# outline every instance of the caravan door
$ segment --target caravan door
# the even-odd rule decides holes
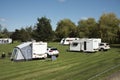
[[[85,40],[84,42],[84,50],[86,50],[87,45]]]

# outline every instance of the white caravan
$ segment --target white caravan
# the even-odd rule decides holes
[[[62,38],[60,42],[60,44],[65,45],[69,45],[71,42],[75,40],[79,40],[79,38]]]
[[[77,51],[90,52],[94,52],[99,50],[99,43],[101,43],[101,39],[97,38],[99,39],[95,38],[86,39],[88,38],[83,38],[79,40],[74,40],[74,41],[70,43],[70,51]]]
[[[32,56],[33,60],[35,58],[47,58],[47,53],[46,55],[47,51],[47,43],[46,42],[42,43],[44,42],[34,42],[36,43],[32,43],[32,51],[33,55]]]
[[[27,42],[23,43],[15,47],[13,51],[11,56],[11,60],[17,61],[18,60],[30,60],[40,58],[47,58],[47,53],[46,55],[47,49],[47,43],[45,42]]]
[[[0,38],[0,44],[7,44],[12,43],[12,39],[10,38]]]
[[[70,44],[69,50],[72,51],[82,51],[84,48],[84,42],[86,39],[87,38],[83,38],[81,39],[72,41]]]
[[[83,51],[86,52],[94,52],[99,51],[99,44],[101,43],[101,39],[86,39],[88,40],[84,41],[84,47]]]

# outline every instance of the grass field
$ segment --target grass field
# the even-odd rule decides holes
[[[120,48],[111,48],[111,50],[104,52],[91,53],[73,52],[67,52],[68,46],[64,46],[60,45],[57,43],[50,43],[47,45],[57,47],[60,52],[60,55],[56,61],[51,61],[50,59],[42,60],[37,60],[21,62],[14,62],[10,61],[9,57],[7,57],[4,59],[0,59],[0,80],[104,80],[106,76],[111,75],[112,73],[117,71],[120,70]],[[16,44],[12,44],[0,45],[0,55],[3,51],[4,52],[7,54],[8,52],[12,52],[13,48],[19,43],[14,43]],[[118,67],[115,67],[116,66]],[[110,69],[112,70],[109,70]]]

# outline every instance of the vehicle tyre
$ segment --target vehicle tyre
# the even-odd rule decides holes
[[[103,47],[102,49],[101,47],[100,51],[104,51]]]
[[[59,55],[56,55],[56,57],[59,57]]]
[[[48,58],[52,58],[51,57],[48,53],[47,56]]]

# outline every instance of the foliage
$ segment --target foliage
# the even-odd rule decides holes
[[[119,27],[120,21],[114,13],[110,13],[106,14],[103,14],[100,18],[99,22],[99,26],[100,30],[99,29],[100,33],[100,38],[104,39],[102,40],[104,41],[111,42],[109,43],[114,43],[116,40],[117,36],[117,32],[119,29]]]
[[[16,40],[24,42],[30,40],[31,40],[31,36],[30,32],[26,30],[23,28],[21,28],[21,30],[16,29],[14,33],[13,31],[13,35],[12,33],[11,38],[14,40]],[[27,27],[27,29],[28,29],[28,28]]]
[[[50,19],[47,19],[46,17],[42,17],[37,19],[38,21],[37,25],[35,26],[36,28],[34,31],[33,35],[35,39],[35,40],[40,41],[51,41],[53,37],[53,33],[52,28],[50,23]]]
[[[52,29],[51,23],[50,19],[46,18],[47,17],[42,17],[37,19],[38,22],[37,23],[34,27],[32,26],[24,28],[18,29],[15,30],[11,36],[11,34],[5,27],[4,29],[0,23],[0,38],[10,37],[14,39],[12,40],[27,41],[33,39],[37,40],[38,41],[59,41],[62,39],[60,38],[72,37],[89,38],[101,38],[103,42],[114,43],[120,43],[120,19],[113,13],[104,13],[104,15],[103,13],[98,21],[97,21],[93,18],[89,18],[86,20],[79,20],[78,23],[77,27],[76,27],[75,23],[70,20],[71,19],[66,19],[60,20],[57,24],[56,30],[54,32]]]
[[[94,18],[89,18],[86,20],[80,20],[78,23],[78,29],[79,37],[83,38],[87,37],[85,38],[95,38],[99,36],[96,34],[98,34],[97,30],[98,30],[97,24]]]
[[[76,36],[77,31],[76,33],[77,29],[76,31],[76,26],[71,20],[67,19],[64,19],[62,20],[57,23],[56,34],[57,38],[60,39],[66,37],[76,37],[77,35]]]
[[[120,43],[120,39],[119,35],[120,35],[119,31],[120,25],[120,19],[118,19],[116,15],[113,13],[105,13],[107,14],[103,14],[100,18],[98,22],[96,22],[94,18],[89,18],[86,20],[80,20],[78,23],[78,29],[79,37],[86,38],[84,37],[91,38],[100,38],[103,40],[101,41],[112,43]]]
[[[118,44],[119,42],[120,44],[120,26],[117,32],[117,38],[116,36],[117,40],[116,38]]]
[[[29,37],[28,41],[29,40],[33,39],[33,29],[31,25],[30,27],[26,27],[25,30],[27,33]]]
[[[6,38],[10,37],[10,32],[6,29],[8,28],[3,28],[3,27],[0,23],[0,38]]]

